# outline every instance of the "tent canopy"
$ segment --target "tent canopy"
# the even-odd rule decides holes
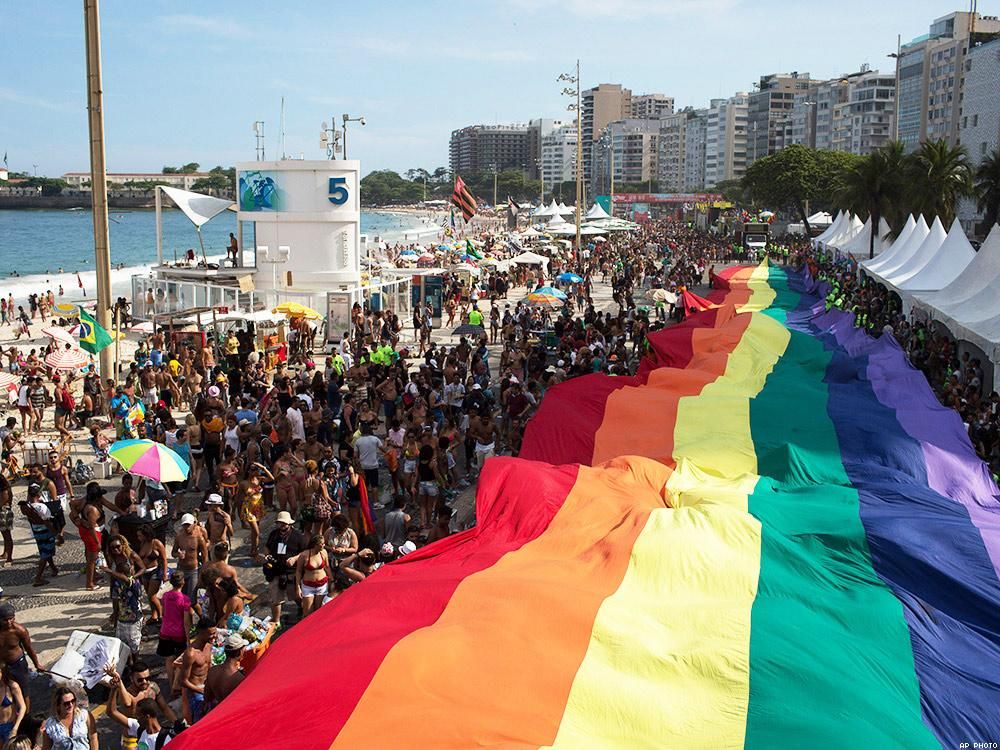
[[[972,260],[950,284],[936,292],[929,292],[917,295],[915,302],[917,306],[929,311],[933,318],[943,320],[957,313],[970,301],[981,310],[983,300],[978,298],[985,290],[990,298],[996,296],[995,287],[1000,281],[1000,226],[994,225],[986,240]]]
[[[596,203],[585,213],[584,218],[589,220],[596,219],[607,219],[612,218],[603,208],[601,205]]]
[[[899,288],[901,284],[909,280],[927,264],[945,241],[947,234],[939,218],[936,217],[926,238],[906,262],[890,270],[879,274],[885,282],[895,287]]]
[[[898,251],[905,245],[916,226],[916,222],[911,214],[907,219],[902,229],[895,240],[878,258],[866,261],[861,261],[863,266],[873,270],[886,264],[892,261]]]
[[[839,211],[832,224],[823,232],[811,241],[814,247],[824,244],[827,240],[838,232],[839,232],[843,225],[845,215],[843,211]]]
[[[967,239],[959,221],[955,219],[947,237],[925,264],[908,278],[897,284],[898,289],[909,291],[920,290],[940,290],[949,284],[969,265],[976,255],[975,251]]]
[[[158,186],[190,220],[195,226],[199,228],[220,213],[228,209],[236,210],[236,203],[231,200],[218,198],[198,193],[167,186]]]
[[[920,247],[931,231],[922,215],[917,218],[916,225],[904,244],[898,251],[894,252],[893,257],[882,264],[873,263],[865,268],[872,274],[881,278],[893,273],[898,269],[904,266]]]

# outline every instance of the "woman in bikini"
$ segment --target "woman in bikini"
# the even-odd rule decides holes
[[[162,620],[162,605],[158,594],[162,584],[167,578],[167,555],[165,545],[154,534],[150,525],[142,525],[137,532],[137,536],[139,543],[138,553],[144,565],[144,571],[141,578],[150,603],[151,615],[149,622],[157,624]]]
[[[230,447],[226,447],[222,461],[217,468],[216,477],[223,499],[226,512],[231,515],[240,509],[236,508],[237,502],[240,469],[237,460],[236,452]]]
[[[273,477],[271,473],[263,464],[255,463],[249,468],[249,477],[241,485],[240,518],[249,530],[250,557],[256,559],[258,555],[260,534],[259,523],[265,513],[261,474],[273,481]]]
[[[309,528],[312,534],[323,536],[328,526],[331,515],[331,507],[326,485],[319,476],[317,463],[313,460],[306,460],[305,465],[307,475],[302,485],[302,493],[311,508],[311,519]]]
[[[288,510],[294,518],[297,513],[299,488],[292,476],[292,472],[296,459],[291,450],[284,448],[279,451],[278,456],[274,464],[273,472],[275,477],[275,497],[279,511]]]
[[[328,554],[324,547],[324,538],[319,535],[314,535],[310,540],[309,549],[299,555],[296,564],[296,590],[301,600],[302,614],[303,618],[322,605],[329,592],[329,583],[333,576]]]
[[[0,671],[0,743],[4,743],[11,737],[17,736],[20,725],[26,714],[26,707],[23,695],[19,684],[8,675],[8,669],[5,665]]]

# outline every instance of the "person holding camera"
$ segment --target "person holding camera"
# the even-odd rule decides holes
[[[263,568],[264,575],[269,584],[273,622],[280,623],[281,608],[284,601],[297,601],[295,582],[295,568],[299,555],[306,545],[303,535],[293,527],[293,519],[288,511],[282,511],[277,514],[275,527],[269,535],[265,543],[267,554]]]

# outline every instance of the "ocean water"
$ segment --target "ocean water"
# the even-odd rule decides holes
[[[61,284],[68,300],[94,296],[95,283],[92,216],[89,210],[38,209],[34,210],[0,210],[0,295],[12,293],[18,301],[24,299],[32,292],[56,291]],[[117,295],[129,295],[131,275],[145,273],[156,260],[156,230],[155,211],[110,209],[109,218],[113,292]],[[369,235],[369,242],[377,235],[383,239],[415,238],[421,229],[429,228],[416,216],[382,212],[361,212],[361,232]],[[183,257],[189,247],[200,256],[198,236],[192,224],[179,210],[164,210],[162,215],[163,229],[163,253],[166,260]],[[236,232],[236,215],[225,211],[202,227],[206,255],[211,259],[225,256],[229,232]],[[77,272],[85,286],[79,289]]]

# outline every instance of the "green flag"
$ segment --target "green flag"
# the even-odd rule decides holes
[[[98,324],[96,320],[81,307],[79,309],[79,316],[81,329],[80,342],[80,347],[91,354],[96,354],[108,346],[113,343],[113,338],[105,329]]]

